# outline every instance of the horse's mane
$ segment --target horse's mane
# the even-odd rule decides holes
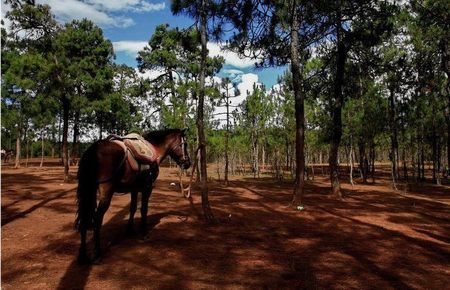
[[[181,133],[182,130],[180,129],[164,129],[162,130],[158,130],[145,132],[142,136],[153,144],[158,145],[164,142],[165,139],[167,135],[175,133]]]

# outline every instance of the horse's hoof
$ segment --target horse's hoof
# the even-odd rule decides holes
[[[126,237],[127,236],[131,237],[136,235],[136,232],[134,228],[132,227],[127,227],[126,233]]]
[[[99,256],[95,258],[94,259],[92,262],[94,265],[100,265],[102,261],[102,260],[101,256]]]
[[[92,263],[92,262],[88,256],[86,255],[79,255],[77,259],[77,263],[80,265],[88,265]]]

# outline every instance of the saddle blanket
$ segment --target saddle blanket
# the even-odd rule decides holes
[[[125,152],[130,151],[131,155],[127,153],[127,159],[128,163],[134,171],[142,171],[149,168],[148,164],[149,165],[157,162],[158,158],[156,149],[153,145],[138,134],[132,133],[125,136],[110,135],[106,139],[117,144],[124,148]]]

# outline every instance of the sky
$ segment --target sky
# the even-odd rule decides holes
[[[48,4],[56,18],[60,23],[68,22],[74,19],[86,18],[91,20],[103,29],[105,37],[111,40],[113,45],[116,56],[115,62],[121,64],[123,63],[133,67],[137,66],[136,58],[137,52],[145,46],[153,33],[157,25],[167,23],[172,27],[186,28],[191,26],[195,21],[185,16],[173,16],[170,9],[171,0],[42,0],[36,0],[37,4]],[[235,85],[251,91],[254,82],[263,84],[268,88],[272,87],[277,81],[278,76],[282,74],[286,67],[259,69],[254,68],[254,60],[248,59],[240,59],[237,54],[221,49],[220,43],[209,42],[208,47],[210,56],[222,55],[225,59],[225,63],[217,77],[229,77],[234,81]],[[2,2],[2,17],[7,8]]]

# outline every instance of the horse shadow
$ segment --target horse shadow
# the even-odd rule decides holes
[[[131,235],[126,233],[126,220],[128,217],[129,211],[129,207],[125,207],[118,212],[106,223],[102,226],[102,239],[104,254],[104,258],[107,259],[112,253],[112,248],[117,245],[126,246],[125,241],[131,239],[139,239],[145,241],[145,237],[138,235]],[[90,274],[93,267],[98,265],[82,265],[78,264],[75,254],[73,260],[60,280],[57,289],[84,289],[87,283]],[[169,211],[165,212],[148,215],[147,219],[148,221],[148,231],[150,232],[160,223],[162,219],[171,215],[185,215],[184,213],[176,211]],[[92,241],[88,241],[88,246],[92,249]],[[139,218],[135,221],[140,222]],[[128,246],[131,247],[132,243]]]

